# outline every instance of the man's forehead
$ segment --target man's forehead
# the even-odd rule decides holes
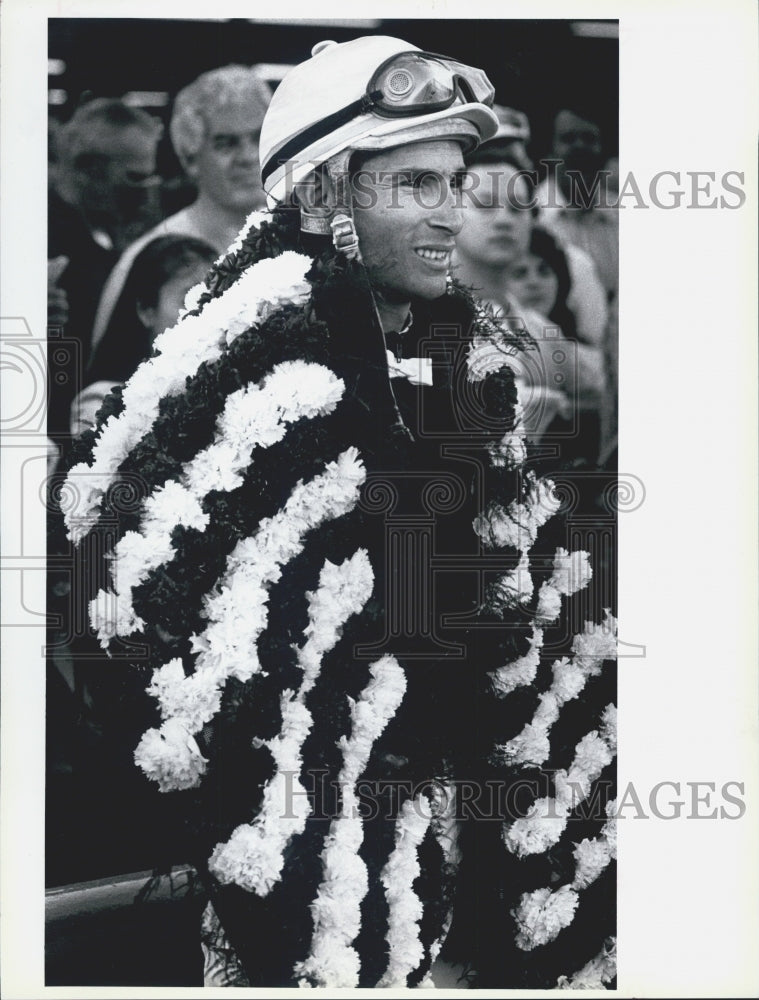
[[[247,105],[228,105],[218,109],[212,114],[208,116],[207,127],[207,134],[212,137],[236,135],[246,135],[252,133],[260,134],[262,123],[261,115]]]
[[[431,140],[412,143],[376,152],[361,154],[363,166],[377,169],[396,172],[413,172],[421,170],[445,173],[465,169],[461,144],[452,140]]]

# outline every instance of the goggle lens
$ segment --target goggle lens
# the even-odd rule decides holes
[[[368,90],[376,112],[394,115],[409,115],[427,111],[441,110],[454,104],[458,97],[463,104],[474,100],[492,106],[494,91],[487,77],[482,71],[431,53],[408,52],[395,56],[379,67],[370,82]]]

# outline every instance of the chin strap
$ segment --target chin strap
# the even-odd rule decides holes
[[[348,148],[327,161],[326,167],[335,196],[335,208],[332,215],[330,226],[334,246],[337,252],[343,254],[347,259],[361,261],[359,242],[353,218],[349,171],[349,162],[353,151]]]
[[[361,260],[358,238],[352,218],[341,212],[334,215],[330,224],[332,234],[333,244],[337,252],[342,254],[349,260]]]

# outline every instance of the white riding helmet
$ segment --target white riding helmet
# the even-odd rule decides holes
[[[260,157],[263,187],[272,203],[282,201],[312,170],[345,150],[384,149],[423,139],[454,138],[462,142],[469,151],[496,134],[500,122],[490,108],[495,92],[484,72],[440,55],[427,53],[400,39],[383,36],[367,36],[343,43],[323,42],[313,48],[311,58],[290,70],[275,91],[263,123],[260,142]]]

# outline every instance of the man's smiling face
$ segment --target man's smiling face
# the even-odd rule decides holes
[[[388,301],[403,302],[415,297],[434,299],[444,294],[455,239],[462,226],[459,186],[464,167],[460,144],[451,140],[434,140],[410,144],[364,157],[353,178],[355,224],[362,256],[373,285]]]

